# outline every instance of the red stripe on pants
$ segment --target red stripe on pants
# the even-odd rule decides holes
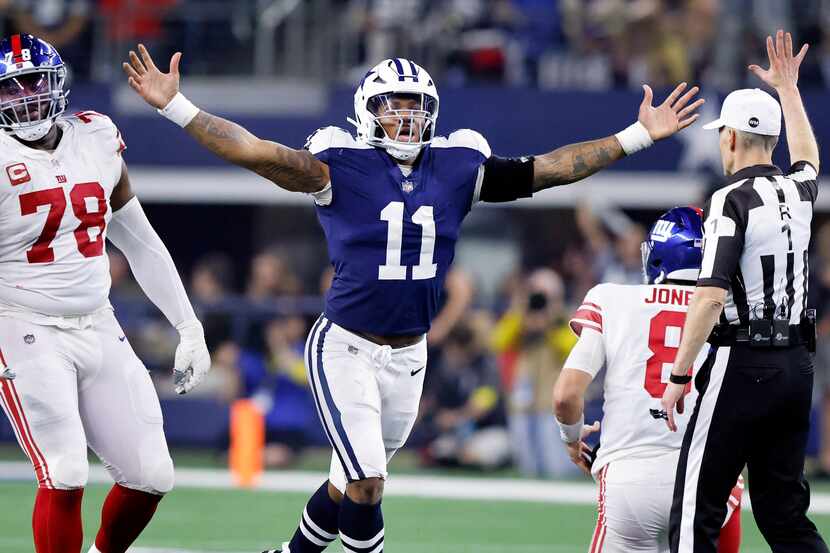
[[[49,474],[45,458],[32,437],[30,428],[20,406],[19,397],[13,383],[5,379],[0,379],[0,389],[11,419],[11,422],[15,427],[21,440],[21,444],[25,450],[34,467],[39,487],[53,488],[54,486]],[[3,355],[0,351],[0,361]]]
[[[606,485],[605,481],[606,475],[609,465],[606,465],[601,471],[599,477],[598,519],[592,539],[590,553],[599,553],[602,549],[606,531],[605,524],[606,526],[605,509],[606,509],[605,500]]]

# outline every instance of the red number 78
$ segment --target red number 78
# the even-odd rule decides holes
[[[97,181],[75,184],[69,193],[72,209],[79,223],[74,232],[79,252],[85,257],[95,257],[103,254],[107,206],[104,190]],[[43,230],[31,248],[27,252],[28,263],[47,263],[55,261],[54,250],[51,246],[58,232],[67,204],[64,188],[55,188],[30,192],[20,195],[21,216],[36,214],[39,206],[49,205],[49,210]],[[88,211],[87,198],[96,199],[97,211]],[[90,237],[89,228],[98,228],[98,234],[94,239]]]

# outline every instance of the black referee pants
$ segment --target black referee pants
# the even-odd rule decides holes
[[[685,434],[677,471],[669,534],[671,553],[716,553],[719,532],[725,518],[728,496],[745,465],[748,469],[748,481],[753,513],[759,528],[774,553],[828,552],[828,548],[806,514],[809,503],[809,487],[803,476],[805,450],[809,425],[813,376],[813,357],[803,345],[782,349],[753,349],[741,343],[730,347],[715,347],[698,374],[695,384],[700,394]]]

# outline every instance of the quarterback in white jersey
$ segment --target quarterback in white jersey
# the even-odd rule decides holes
[[[0,41],[0,211],[0,401],[21,446],[33,464],[38,483],[33,519],[35,553],[79,553],[82,547],[81,500],[88,476],[87,447],[101,459],[115,483],[102,508],[101,526],[90,552],[123,553],[151,519],[161,497],[173,487],[173,467],[165,439],[159,402],[146,368],[134,353],[115,318],[108,297],[111,284],[104,240],[108,238],[123,251],[141,287],[182,335],[175,359],[176,390],[181,394],[194,387],[211,365],[201,328],[168,251],[150,225],[131,189],[122,153],[126,146],[111,119],[96,112],[82,112],[66,117],[65,66],[54,47],[32,35],[15,35]]]
[[[677,464],[687,417],[677,418],[682,432],[670,433],[661,419],[666,415],[660,409],[660,402],[680,341],[681,333],[701,261],[702,221],[699,209],[685,207],[671,209],[655,223],[644,246],[644,264],[648,285],[599,284],[590,290],[569,324],[580,339],[568,358],[554,391],[557,420],[574,462],[593,475],[599,485],[599,517],[590,548],[591,553],[669,552],[668,528]],[[599,428],[599,422],[590,427],[584,427],[583,396],[590,383],[604,365],[605,371],[601,446],[592,452],[582,439]],[[739,506],[743,483],[739,481],[730,499],[727,530],[721,536],[721,553],[737,551],[740,537],[739,516],[731,516]],[[689,372],[690,376],[702,365],[708,353],[708,348],[701,351]],[[693,403],[698,395],[689,381],[685,401]]]

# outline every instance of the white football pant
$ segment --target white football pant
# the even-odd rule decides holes
[[[381,346],[352,333],[321,316],[314,326],[307,340],[305,356],[309,382],[324,429],[334,450],[329,477],[331,483],[344,493],[347,483],[372,477],[387,478],[387,462],[408,437],[417,417],[427,359],[427,347],[425,338],[411,346],[394,349],[389,346]]]
[[[86,486],[88,475],[87,446],[99,457],[115,482],[129,488],[159,494],[168,492],[173,486],[173,468],[163,431],[162,415],[156,392],[146,369],[134,352],[110,309],[105,309],[90,315],[60,318],[60,326],[39,324],[15,317],[0,314],[0,350],[3,362],[17,374],[14,380],[0,380],[0,404],[11,422],[21,447],[33,463],[40,488],[74,489]]]
[[[624,458],[611,461],[601,469],[597,477],[599,488],[598,520],[588,553],[626,553],[630,552],[669,553],[668,532],[670,514],[673,500],[675,479],[680,451],[676,450],[647,457]],[[740,501],[743,479],[739,479],[727,504],[726,524]]]

